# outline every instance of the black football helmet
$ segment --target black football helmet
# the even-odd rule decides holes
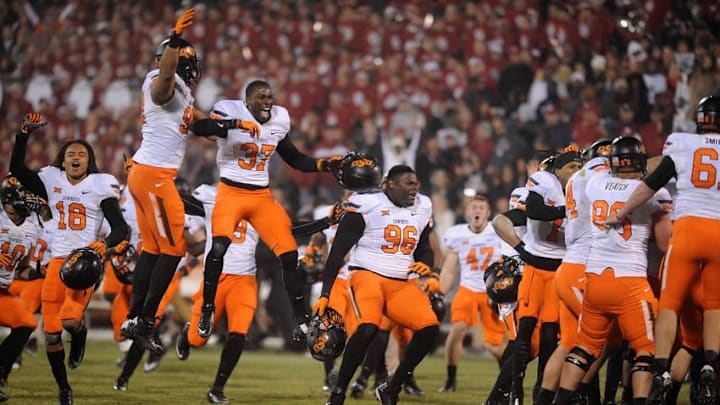
[[[493,300],[496,304],[509,304],[517,301],[518,287],[521,279],[520,268],[520,263],[516,258],[503,255],[499,260],[493,263],[485,270],[484,277],[488,297]]]
[[[313,358],[320,361],[324,361],[337,358],[341,355],[344,349],[347,338],[346,330],[341,315],[331,307],[327,307],[323,316],[315,315],[311,320],[309,329],[306,338],[306,346]]]
[[[588,161],[598,156],[609,157],[611,149],[611,141],[606,139],[603,139],[596,141],[588,148],[582,151],[582,157],[584,161]]]
[[[630,136],[628,137],[619,137],[614,139],[611,145],[610,160],[611,173],[614,175],[626,173],[646,173],[646,156],[644,147],[641,141],[634,137]]]
[[[11,175],[7,175],[0,183],[0,200],[3,206],[6,205],[11,205],[18,214],[24,217],[29,216],[31,212],[30,208],[27,206],[25,196],[26,191],[17,178]]]
[[[130,244],[123,254],[117,255],[111,255],[109,259],[115,275],[119,282],[130,286],[133,282],[133,277],[136,264],[139,256],[135,248]]]
[[[699,134],[712,133],[720,133],[720,97],[716,97],[711,95],[706,97],[705,97],[699,101],[695,118],[697,127],[697,131]]]
[[[429,295],[429,297],[433,312],[434,312],[439,322],[442,322],[445,316],[447,309],[444,299],[443,295],[438,293]]]
[[[343,157],[341,164],[335,175],[340,185],[346,189],[356,192],[367,192],[378,188],[382,177],[382,173],[377,161],[374,157],[364,154],[350,152]]]
[[[176,70],[177,73],[187,85],[192,86],[196,85],[200,80],[202,73],[200,67],[200,59],[194,46],[180,37],[179,58]],[[166,47],[168,46],[170,39],[168,38],[161,42],[161,43],[156,50],[155,55],[156,61],[159,61]]]
[[[94,250],[87,247],[83,247],[72,251],[65,259],[60,270],[60,277],[63,283],[69,288],[77,290],[83,290],[95,285],[100,281],[103,274],[103,260],[99,254]]]

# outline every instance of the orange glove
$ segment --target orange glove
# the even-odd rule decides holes
[[[34,130],[42,127],[48,124],[46,120],[45,122],[43,115],[39,113],[29,113],[24,116],[23,122],[21,126],[21,132],[26,134],[30,134]]]
[[[440,293],[440,286],[439,277],[436,273],[432,273],[428,278],[424,280],[422,289],[429,294],[433,294]]]
[[[328,306],[329,300],[330,299],[326,296],[321,296],[316,302],[313,306],[313,313],[317,315],[322,317],[324,314]]]
[[[300,260],[301,261],[309,266],[312,266],[316,264],[315,258],[319,253],[320,249],[317,245],[309,244],[306,248],[304,253]]]
[[[426,264],[422,262],[413,262],[409,267],[408,273],[414,273],[419,275],[420,276],[428,276],[432,273],[432,269]]]
[[[316,164],[316,167],[319,172],[331,172],[337,175],[338,172],[342,165],[343,159],[344,161],[344,156],[340,155],[336,155],[328,159],[319,159]]]
[[[96,252],[103,258],[105,257],[106,251],[106,245],[105,241],[101,240],[96,240],[88,245],[88,247]]]
[[[344,204],[341,202],[336,202],[332,206],[328,215],[330,225],[337,225],[346,211]]]
[[[193,19],[195,15],[195,11],[194,8],[190,8],[183,13],[178,19],[175,25],[174,34],[178,36],[182,35],[183,31],[188,28],[193,24]]]
[[[219,120],[218,122],[223,128],[228,129],[240,129],[249,132],[252,137],[257,138],[261,137],[261,129],[259,125],[255,122],[251,121],[246,121],[238,119],[227,119],[223,120]]]
[[[126,174],[128,174],[130,171],[134,163],[134,160],[131,158],[126,157],[128,156],[123,155],[124,160],[123,164],[123,168]]]
[[[125,240],[124,240],[119,243],[110,249],[109,255],[122,255],[125,253],[129,246],[129,241]]]
[[[0,254],[0,267],[4,267],[7,270],[12,270],[13,259],[11,255],[5,254]]]

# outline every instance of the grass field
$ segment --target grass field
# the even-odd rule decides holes
[[[142,372],[142,363],[131,380],[127,392],[115,392],[112,387],[121,370],[114,365],[119,353],[115,344],[108,341],[89,341],[85,359],[80,368],[68,371],[75,398],[75,404],[109,405],[114,404],[162,405],[173,404],[206,404],[205,394],[214,377],[220,354],[219,347],[210,347],[194,351],[186,362],[177,361],[173,351],[169,352],[157,370],[149,374]],[[322,375],[322,364],[302,354],[267,351],[254,351],[244,353],[226,388],[226,394],[234,404],[273,404],[322,405],[328,395],[321,391]],[[424,360],[415,372],[418,383],[425,391],[424,398],[412,398],[401,394],[401,404],[479,404],[485,399],[497,373],[497,362],[486,358],[465,357],[458,368],[458,393],[443,394],[436,392],[445,379],[445,365],[441,355],[433,355]],[[10,375],[8,387],[3,390],[11,396],[9,404],[56,404],[57,390],[42,347],[37,357],[25,356],[23,367]],[[379,403],[367,393],[364,400],[347,399],[346,404],[366,405]],[[533,379],[535,367],[531,365],[526,383]],[[684,389],[681,398],[688,398]]]

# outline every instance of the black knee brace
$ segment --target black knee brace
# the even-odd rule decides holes
[[[45,340],[46,346],[49,346],[59,344],[63,343],[61,338],[62,334],[61,332],[58,333],[46,333],[45,336]]]
[[[587,372],[590,367],[595,360],[595,358],[593,355],[582,348],[577,346],[575,346],[570,352],[565,361],[578,367],[584,371]],[[576,358],[579,357],[580,359]]]
[[[654,356],[650,355],[639,356],[635,357],[632,361],[632,366],[629,373],[633,374],[636,372],[645,372],[654,373]]]

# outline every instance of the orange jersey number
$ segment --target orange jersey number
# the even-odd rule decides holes
[[[401,250],[402,254],[409,255],[413,252],[417,243],[418,232],[414,226],[407,226],[401,229],[399,225],[388,225],[384,230],[384,236],[385,240],[389,244],[381,246],[383,252],[390,254],[394,254]]]
[[[568,219],[572,219],[577,218],[578,214],[576,201],[574,199],[573,193],[572,182],[568,182],[566,189],[566,210]]]
[[[241,220],[240,222],[233,233],[232,237],[231,239],[232,243],[242,243],[246,240],[247,223],[245,220]]]
[[[274,152],[276,146],[267,144],[262,144],[259,149],[256,143],[246,143],[240,146],[240,149],[245,152],[245,157],[238,160],[238,165],[242,168],[248,170],[253,170],[262,171],[265,169],[266,163]]]
[[[710,161],[718,161],[718,153],[715,149],[707,148],[698,148],[693,155],[693,164],[691,176],[691,181],[694,186],[698,188],[710,188],[716,185],[716,180],[717,169],[712,162],[703,162],[704,158],[706,158]],[[720,189],[720,183],[716,186]]]
[[[187,106],[183,112],[182,122],[179,126],[179,131],[183,134],[187,134],[190,130],[192,128],[192,124],[194,119],[194,115],[192,106]]]
[[[26,253],[24,245],[15,245],[11,252],[10,249],[11,242],[4,242],[0,247],[0,253],[4,255],[10,255],[13,259],[13,261],[17,261],[22,259]]]
[[[595,200],[592,205],[592,221],[598,229],[607,230],[607,226],[602,223],[607,219],[609,215],[614,215],[626,204],[620,201],[616,202],[611,205],[605,200]],[[632,229],[630,220],[626,217],[622,222],[623,230],[619,235],[625,240],[629,240],[632,235]]]
[[[31,252],[30,260],[38,263],[42,262],[43,258],[48,246],[47,242],[43,239],[37,239],[37,240]]]
[[[466,259],[466,264],[470,265],[471,271],[476,271],[480,269],[485,270],[488,266],[492,258],[495,250],[491,247],[480,247],[479,249],[472,248],[468,252]],[[479,254],[486,256],[481,266],[479,263],[478,254],[477,250],[479,250]]]
[[[67,219],[64,202],[61,200],[55,205],[59,213],[58,225],[58,229],[63,230],[69,228],[76,231],[83,230],[86,225],[86,215],[84,204],[74,202],[69,204],[67,208]]]

